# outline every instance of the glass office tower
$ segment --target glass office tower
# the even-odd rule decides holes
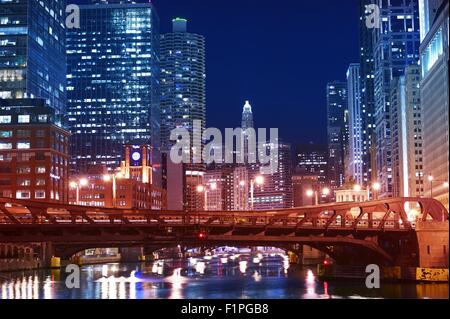
[[[156,168],[160,167],[159,144],[160,117],[159,100],[159,19],[151,3],[136,4],[124,1],[97,1],[97,4],[80,6],[81,16],[81,29],[68,30],[67,39],[68,121],[72,136],[71,144],[72,170],[79,172],[85,172],[92,166],[104,165],[111,169],[118,167],[122,158],[124,144],[142,145],[149,143],[152,147],[152,166]],[[158,173],[154,171],[155,183],[158,179]]]
[[[327,128],[328,150],[328,181],[332,189],[338,188],[343,185],[345,177],[345,166],[344,168],[345,155],[348,149],[348,112],[347,89],[347,83],[335,81],[327,84]]]
[[[55,110],[57,114],[64,114],[66,101],[66,85],[65,72],[66,68],[65,47],[65,0],[57,0],[37,1],[21,0],[9,1],[1,0],[0,5],[0,99],[44,98],[47,104]]]
[[[419,29],[418,0],[377,0],[376,4],[380,7],[381,19],[381,27],[373,29],[374,69],[374,83],[375,111],[374,116],[376,148],[376,158],[377,180],[381,186],[379,197],[390,197],[393,193],[392,153],[391,134],[390,103],[391,84],[392,80],[405,74],[405,69],[408,65],[417,64],[419,59]]]

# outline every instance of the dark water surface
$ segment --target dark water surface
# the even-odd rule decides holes
[[[276,298],[291,299],[344,298],[449,298],[449,283],[382,283],[380,289],[366,289],[364,280],[321,281],[317,278],[315,267],[290,266],[285,255],[279,254],[268,254],[266,255],[221,255],[212,257],[169,260],[135,264],[113,264],[85,266],[81,268],[80,289],[68,289],[65,282],[67,275],[64,270],[45,270],[7,273],[0,273],[0,299],[155,299],[160,298],[191,299],[204,298],[225,299],[229,298],[260,299]]]

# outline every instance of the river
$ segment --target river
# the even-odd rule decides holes
[[[449,283],[382,283],[380,289],[367,289],[363,280],[354,280],[322,281],[316,277],[315,267],[291,265],[283,254],[246,254],[236,255],[230,254],[175,260],[164,260],[135,264],[111,264],[82,266],[80,276],[80,289],[70,289],[66,287],[66,274],[64,270],[46,270],[0,273],[0,299],[171,299],[196,299],[201,298],[224,299],[276,299],[361,298],[449,298]]]

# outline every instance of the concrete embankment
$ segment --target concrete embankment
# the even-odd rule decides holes
[[[406,281],[429,282],[449,282],[449,273],[448,268],[431,268],[409,267],[380,267],[380,279],[387,281]],[[360,266],[351,266],[327,265],[319,264],[317,267],[317,272],[319,277],[325,279],[365,279],[372,272],[366,273],[366,267]]]

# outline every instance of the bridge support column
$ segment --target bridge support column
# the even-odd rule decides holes
[[[419,263],[419,267],[426,268],[448,268],[449,262],[448,254],[449,236],[449,221],[427,221],[425,222],[419,221],[416,226],[416,233],[418,245]]]
[[[127,262],[132,263],[141,261],[143,256],[144,256],[144,251],[143,247],[126,247],[124,248],[120,248],[119,251],[121,255],[121,261],[123,262]]]
[[[55,251],[52,242],[41,242],[40,247],[40,255],[39,255],[41,262],[41,267],[48,268],[52,267],[52,258],[54,257]]]

